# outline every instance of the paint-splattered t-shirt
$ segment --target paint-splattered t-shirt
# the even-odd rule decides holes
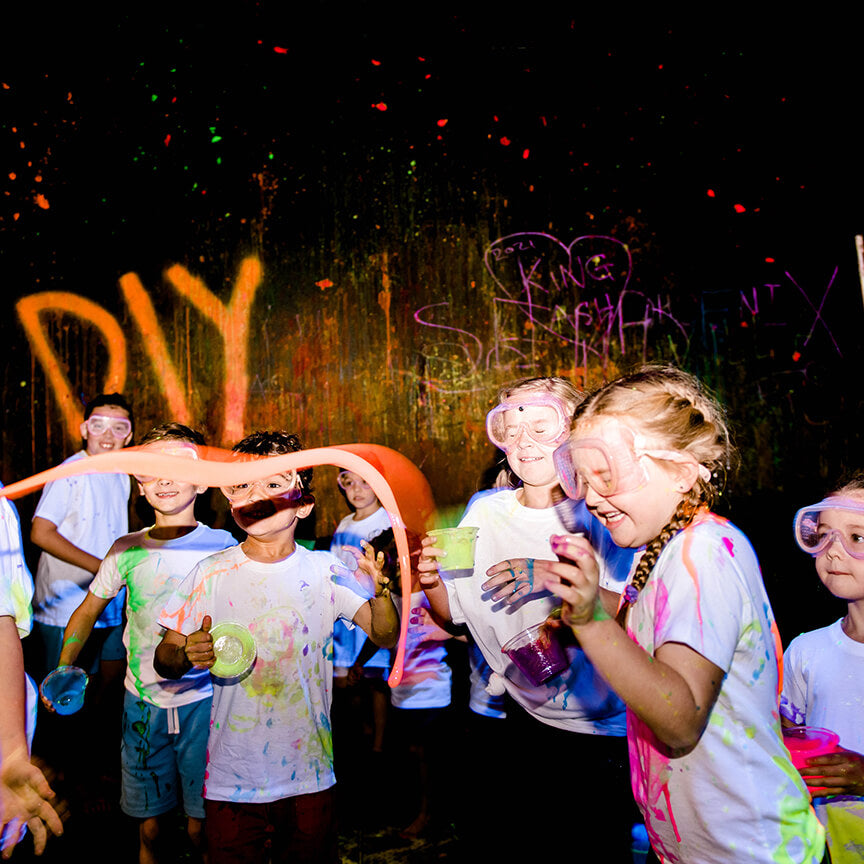
[[[538,509],[524,507],[518,500],[516,490],[507,489],[476,498],[459,525],[478,527],[474,571],[447,571],[442,567],[452,618],[455,623],[466,623],[472,636],[492,671],[501,677],[508,692],[521,706],[543,723],[576,732],[624,736],[626,726],[623,704],[580,651],[573,647],[568,648],[569,669],[536,688],[501,651],[503,644],[523,630],[543,621],[561,602],[548,591],[534,593],[514,605],[492,600],[493,591],[482,591],[488,568],[509,558],[556,560],[549,538],[565,531],[554,508]],[[616,547],[598,521],[589,515],[583,503],[579,503],[581,529],[589,538],[601,561],[603,586],[620,592],[629,571],[635,552]]]
[[[727,673],[703,734],[692,752],[676,756],[629,710],[628,734],[634,795],[642,810],[655,851],[669,862],[789,862],[821,862],[824,838],[799,775],[790,762],[781,738],[778,708],[778,644],[776,627],[756,556],[746,537],[729,522],[707,513],[668,542],[627,620],[628,635],[650,654],[668,641],[687,645]]]
[[[164,632],[158,623],[158,616],[181,582],[197,563],[215,552],[237,544],[235,538],[227,531],[214,529],[199,523],[193,531],[173,540],[157,540],[150,536],[151,528],[129,534],[116,541],[102,563],[89,589],[97,597],[105,599],[115,597],[125,586],[127,599],[127,620],[123,636],[128,658],[125,686],[129,692],[154,705],[164,708],[180,707],[209,696],[212,691],[209,672],[205,670],[192,670],[180,679],[168,680],[158,675],[153,668],[154,654]]]
[[[128,501],[131,488],[128,474],[86,474],[56,480],[46,485],[34,514],[53,523],[63,537],[84,551],[101,559],[107,553],[114,541],[128,532]],[[93,574],[43,551],[38,562],[35,585],[34,618],[42,624],[65,627],[74,611],[85,598]],[[120,625],[122,619],[124,596],[119,596],[108,606],[95,624],[96,628]],[[83,450],[66,459],[63,464],[89,457]]]
[[[328,552],[313,552],[298,546],[288,558],[275,563],[252,562],[238,545],[205,559],[190,573],[160,616],[160,625],[187,635],[200,628],[204,615],[210,615],[213,622],[232,621],[247,626],[255,639],[257,656],[251,671],[239,680],[213,678],[214,692],[204,797],[211,800],[262,803],[330,788],[334,782],[330,717],[334,622],[340,617],[351,620],[365,601],[348,589],[333,583],[330,568],[339,561]]]

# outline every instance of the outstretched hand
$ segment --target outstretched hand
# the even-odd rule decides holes
[[[824,794],[834,795],[841,794],[855,795],[859,796],[864,795],[864,755],[848,750],[839,750],[832,753],[808,759],[808,764],[800,772],[807,786],[827,790]]]
[[[387,597],[390,593],[390,577],[384,574],[384,567],[385,557],[383,552],[376,553],[372,545],[363,539],[361,543],[364,555],[356,557],[358,569],[373,582],[375,597]]]
[[[57,835],[64,833],[61,817],[51,804],[55,801],[55,795],[42,771],[32,763],[26,751],[22,750],[3,756],[0,772],[0,834],[9,834],[2,855],[4,859],[9,858],[20,837],[22,823],[26,823],[33,837],[35,855],[40,855],[45,848],[48,830]]]
[[[186,640],[185,651],[188,660],[195,668],[211,668],[216,660],[213,648],[213,640],[210,632],[212,625],[212,618],[208,615],[204,615],[201,628],[188,636]]]
[[[484,591],[499,589],[491,596],[494,601],[503,600],[508,604],[512,604],[535,591],[535,559],[523,559],[508,559],[492,566],[486,571],[486,575],[490,578],[481,586]],[[545,586],[539,582],[538,590],[545,590]]]

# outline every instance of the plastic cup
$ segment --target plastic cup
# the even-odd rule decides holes
[[[428,532],[429,535],[435,538],[435,546],[447,552],[446,557],[440,559],[440,566],[446,570],[473,569],[474,565],[474,549],[478,528],[464,527],[435,529]]]
[[[566,653],[553,630],[543,622],[521,632],[508,641],[501,649],[520,670],[535,686],[539,686],[552,677],[565,670],[568,665]]]
[[[88,677],[85,671],[75,666],[61,666],[49,673],[43,681],[40,688],[42,695],[50,702],[56,713],[63,715],[70,715],[80,710],[83,705],[85,692],[88,681]]]
[[[254,662],[257,652],[254,638],[246,626],[233,622],[220,622],[211,628],[210,633],[213,640],[213,648],[216,659],[210,671],[215,676],[225,678],[238,677],[250,669]]]
[[[796,726],[794,727],[782,728],[784,743],[790,753],[792,763],[799,771],[807,766],[808,759],[834,752],[839,744],[839,736],[831,731],[820,727]]]

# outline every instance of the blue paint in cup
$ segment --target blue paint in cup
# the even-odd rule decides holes
[[[74,666],[60,666],[49,674],[42,682],[40,689],[44,697],[49,701],[56,712],[62,715],[68,715],[77,712],[83,705],[85,692],[88,681],[86,671]]]

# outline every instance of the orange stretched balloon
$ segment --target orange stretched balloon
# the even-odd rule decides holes
[[[306,450],[272,456],[257,456],[211,447],[198,448],[199,459],[168,455],[146,447],[132,447],[65,463],[0,489],[0,495],[16,498],[37,490],[52,480],[89,473],[122,473],[169,478],[198,485],[221,487],[264,478],[273,474],[323,465],[333,465],[356,473],[369,484],[390,517],[398,552],[402,593],[401,629],[396,657],[388,682],[393,687],[401,681],[410,608],[412,581],[406,528],[419,535],[432,526],[435,510],[431,489],[424,475],[413,463],[397,451],[376,444],[347,444]]]

